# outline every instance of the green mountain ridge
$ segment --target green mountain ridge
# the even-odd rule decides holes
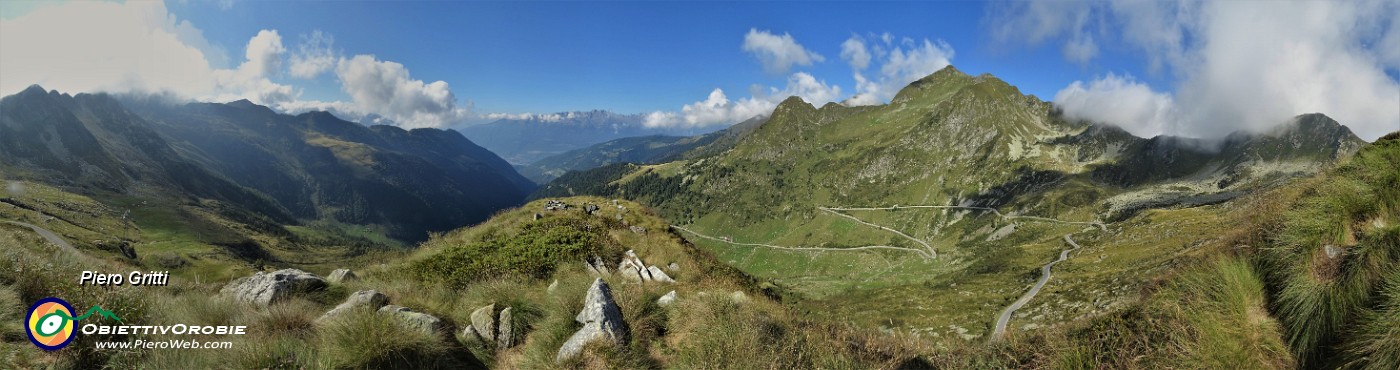
[[[1114,127],[1064,119],[1057,108],[991,75],[969,76],[949,67],[904,88],[889,105],[856,107],[829,104],[819,108],[794,98],[780,104],[769,119],[728,151],[715,156],[648,165],[616,165],[567,175],[535,192],[535,198],[585,194],[630,199],[655,207],[661,215],[695,234],[694,242],[755,277],[770,281],[802,307],[829,307],[813,314],[919,335],[972,339],[989,337],[994,318],[1039,275],[1040,266],[1060,255],[1067,233],[1110,263],[1094,269],[1082,269],[1071,259],[1055,269],[1068,269],[1059,287],[1026,307],[1036,325],[1052,325],[1071,318],[1086,318],[1132,301],[1131,293],[1196,242],[1190,235],[1144,235],[1159,227],[1191,229],[1194,236],[1225,232],[1212,222],[1238,198],[1274,188],[1323,171],[1366,144],[1343,126],[1321,115],[1305,115],[1271,133],[1240,133],[1218,143],[1170,137],[1138,138]],[[919,250],[937,252],[937,258],[924,258]]]
[[[503,160],[454,131],[430,129],[405,130],[387,126],[366,127],[319,111],[291,117],[248,102],[171,104],[139,99],[119,99],[103,94],[64,95],[35,86],[3,100],[4,166],[18,178],[130,196],[196,200],[214,199],[283,225],[318,220],[379,227],[392,238],[409,241],[424,240],[430,231],[443,231],[484,220],[497,210],[518,204],[535,187]]]

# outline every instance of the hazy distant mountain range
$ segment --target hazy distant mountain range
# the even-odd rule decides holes
[[[466,127],[459,129],[466,137],[495,153],[515,165],[526,165],[550,156],[620,138],[658,135],[679,136],[702,135],[725,127],[719,126],[700,128],[648,127],[643,124],[643,115],[637,114],[628,115],[599,110],[583,112],[567,112],[545,115],[532,115],[527,118],[507,118],[484,124]]]

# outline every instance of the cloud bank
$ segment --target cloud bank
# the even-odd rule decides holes
[[[1216,138],[1237,130],[1263,131],[1301,113],[1321,112],[1329,115],[1369,140],[1400,129],[1400,84],[1388,73],[1400,73],[1400,3],[1389,1],[1343,1],[1259,2],[1245,1],[1123,2],[1098,0],[1078,2],[1010,2],[994,6],[986,19],[994,39],[1028,45],[1059,42],[1067,60],[1089,63],[1107,47],[1141,58],[1150,73],[1162,74],[1172,81],[1171,92],[1156,90],[1129,77],[1109,74],[1088,82],[1076,81],[1055,95],[1068,115],[1116,124],[1138,135],[1168,134]]]
[[[837,100],[842,94],[839,86],[830,85],[804,72],[798,72],[790,75],[785,86],[782,90],[771,86],[765,90],[755,85],[751,97],[731,101],[722,89],[717,88],[710,92],[705,100],[684,105],[680,112],[653,112],[645,116],[643,122],[646,127],[677,127],[692,128],[733,124],[757,116],[770,114],[779,103],[791,96],[796,96],[808,103],[819,106]]]
[[[0,19],[0,94],[15,93],[32,84],[66,92],[116,92],[167,93],[187,99],[221,102],[244,99],[290,113],[327,109],[344,118],[369,123],[391,123],[406,127],[443,127],[468,118],[471,104],[458,101],[444,81],[427,82],[412,78],[404,65],[369,55],[342,56],[332,48],[332,36],[318,31],[301,37],[301,43],[290,52],[278,30],[260,30],[243,46],[244,58],[233,68],[219,68],[228,58],[224,52],[209,43],[197,27],[170,14],[161,2],[132,1],[123,4],[103,2],[75,2],[43,7],[12,19]],[[348,100],[327,102],[301,99],[302,90],[280,78],[313,79],[332,70]]]
[[[825,60],[823,56],[808,50],[800,44],[789,34],[777,35],[766,30],[760,31],[752,27],[745,37],[741,48],[758,59],[769,73],[780,74],[788,72],[793,65],[809,66],[816,62],[821,62]]]
[[[841,44],[841,57],[851,66],[856,84],[856,94],[842,103],[851,106],[884,104],[894,97],[900,89],[951,64],[954,52],[951,46],[941,40],[936,42],[925,39],[919,42],[909,38],[903,38],[897,43],[893,35],[887,33],[877,36],[865,37],[853,35]],[[872,62],[881,63],[875,74],[867,74]]]

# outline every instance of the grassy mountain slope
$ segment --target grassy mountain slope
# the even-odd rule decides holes
[[[1046,289],[1012,320],[1013,328],[1041,326],[1099,314],[1120,306],[1156,272],[1197,246],[1201,236],[1227,231],[1221,224],[1231,199],[1322,170],[1363,144],[1344,127],[1320,115],[1303,116],[1278,132],[1236,135],[1217,145],[1167,137],[1139,139],[1117,129],[1063,119],[1053,107],[990,75],[969,76],[950,67],[905,87],[889,105],[871,107],[813,106],[792,98],[779,105],[772,117],[729,151],[714,157],[643,166],[608,167],[559,179],[534,195],[601,194],[637,200],[654,206],[669,219],[699,234],[685,236],[746,272],[779,285],[795,299],[831,309],[814,310],[814,314],[938,338],[984,339],[999,311],[1026,291],[1040,274],[1040,268],[1068,247],[1061,237],[1073,234],[1099,264],[1081,270],[1077,262],[1061,264],[1055,281],[1071,287]],[[898,205],[991,207],[1000,213],[966,208],[827,211],[818,207],[888,207]],[[930,260],[908,251],[931,248],[939,257]],[[756,247],[752,244],[794,248],[835,248],[827,251]],[[842,250],[865,246],[890,246],[896,249]],[[1194,230],[1187,233],[1161,233],[1164,228]],[[1084,223],[1112,222],[1101,229]],[[856,220],[899,231],[907,237]]]
[[[469,368],[476,364],[508,368],[892,368],[914,359],[916,344],[839,324],[816,322],[768,298],[762,286],[666,230],[666,222],[635,203],[621,201],[618,209],[602,198],[568,198],[575,207],[568,211],[542,212],[543,200],[503,212],[482,224],[434,237],[411,255],[353,264],[361,278],[263,309],[223,300],[216,293],[222,282],[175,280],[176,286],[166,289],[76,287],[69,280],[26,279],[23,272],[49,262],[39,244],[26,244],[27,235],[0,226],[0,268],[0,317],[10,318],[20,314],[21,304],[59,290],[78,307],[99,303],[121,314],[124,324],[161,324],[172,323],[245,324],[253,328],[247,336],[209,336],[204,340],[234,340],[233,349],[214,351],[91,351],[92,340],[169,339],[159,335],[120,337],[94,335],[80,337],[81,343],[50,356],[23,342],[12,325],[0,327],[0,356],[12,364],[29,367],[108,366],[112,367],[359,368]],[[560,344],[580,326],[574,321],[592,277],[586,272],[581,258],[594,254],[614,264],[625,250],[633,250],[650,264],[678,266],[669,272],[677,284],[632,284],[615,275],[606,279],[631,331],[624,347],[594,346],[582,357],[556,365],[554,358]],[[388,294],[391,303],[438,316],[460,328],[469,323],[472,311],[487,304],[513,307],[513,326],[522,335],[521,344],[507,350],[473,343],[460,336],[445,343],[371,314],[353,314],[328,324],[316,325],[312,321],[352,292],[369,288]],[[82,269],[120,270],[133,268],[123,262],[79,256],[47,269],[52,274],[73,274]],[[588,240],[585,249],[560,249],[556,243],[534,243],[557,238]],[[584,214],[577,206],[586,202],[608,205],[599,216]],[[662,307],[655,300],[673,289],[679,298],[672,306]],[[486,265],[449,257],[463,252]],[[629,225],[647,228],[643,235],[630,231]]]
[[[134,104],[142,115],[149,117],[158,130],[180,143],[183,154],[232,180],[268,195],[301,219],[324,220],[375,227],[395,238],[412,241],[425,239],[428,231],[443,231],[484,220],[496,210],[515,205],[534,185],[513,171],[507,163],[454,131],[429,129],[404,130],[387,126],[369,127],[341,120],[321,111],[293,116],[277,114],[266,108],[242,101],[228,104],[192,104],[180,106]]]

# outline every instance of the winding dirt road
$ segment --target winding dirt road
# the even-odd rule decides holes
[[[897,230],[887,227],[867,222],[853,216],[838,212],[836,208],[818,207],[820,210],[852,220],[858,223],[888,231],[901,236],[914,242],[924,246],[929,252],[925,255],[931,258],[937,258],[937,254],[933,247],[928,243],[922,240],[913,237]]]
[[[762,247],[785,250],[798,251],[849,251],[879,249],[884,249],[906,251],[917,253],[927,258],[932,258],[926,251],[918,249],[899,247],[878,245],[844,248],[812,247],[788,247],[765,244],[753,243],[745,243],[730,241],[703,234],[677,225],[671,225],[671,227],[697,236],[706,239],[736,245],[745,246]]]
[[[32,230],[44,238],[52,244],[63,250],[75,253],[79,251],[66,241],[53,232],[35,225],[27,223],[15,221],[5,221],[0,221],[0,222],[28,228]]]
[[[1004,336],[1007,326],[1011,317],[1015,311],[1021,308],[1037,295],[1051,277],[1051,269],[1054,265],[1067,259],[1069,253],[1081,247],[1072,239],[1070,235],[1065,235],[1064,239],[1072,248],[1061,251],[1059,259],[1042,266],[1042,276],[1031,289],[1010,305],[1002,312],[997,321],[991,337],[992,340],[999,340]]]

